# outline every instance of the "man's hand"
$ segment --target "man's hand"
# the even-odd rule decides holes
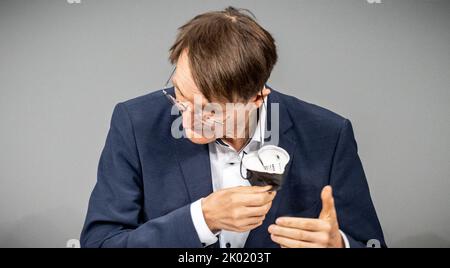
[[[269,232],[273,241],[284,248],[324,248],[328,247],[343,248],[344,244],[340,233],[337,218],[331,186],[327,186],[323,188],[321,195],[322,203],[322,210],[318,219],[303,218],[295,217],[281,217],[276,220],[276,224],[269,225]]]
[[[269,192],[272,186],[259,187],[257,186],[244,186],[219,190],[202,199],[202,210],[206,223],[212,232],[216,232],[220,230],[226,230],[239,232],[243,232],[251,230],[261,225],[272,204],[272,202],[277,192]]]

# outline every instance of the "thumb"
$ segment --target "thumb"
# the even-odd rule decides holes
[[[328,219],[332,219],[336,217],[336,213],[334,203],[334,199],[332,193],[332,187],[328,185],[324,187],[321,193],[322,205],[322,210],[321,210],[319,218],[322,219],[326,220]]]

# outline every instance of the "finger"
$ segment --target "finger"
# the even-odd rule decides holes
[[[272,241],[278,244],[282,247],[291,248],[313,248],[324,247],[320,245],[313,243],[302,241],[300,241],[284,237],[280,236],[272,235],[271,236]]]
[[[242,226],[256,225],[262,223],[264,221],[265,217],[266,216],[260,216],[258,217],[249,217],[245,219],[242,220],[241,225]]]
[[[224,230],[228,230],[236,232],[244,232],[252,230],[262,225],[264,218],[260,219],[255,219],[258,217],[255,217],[254,221],[248,221],[249,224],[244,223],[239,226],[236,226],[234,225]]]
[[[250,231],[257,228],[262,225],[262,222],[259,223],[251,225],[248,225],[244,227],[237,230],[237,232],[245,232]]]
[[[272,224],[268,229],[269,233],[278,236],[280,236],[297,240],[309,242],[316,242],[321,241],[320,237],[317,236],[318,232],[312,232],[294,228],[284,227]]]
[[[262,216],[266,215],[270,209],[272,204],[272,202],[270,202],[258,207],[246,207],[242,209],[244,209],[243,216],[247,217]]]
[[[296,217],[281,217],[276,219],[276,224],[281,226],[295,228],[310,231],[326,231],[330,229],[330,224],[327,222],[321,219],[304,218]]]
[[[334,199],[332,193],[332,189],[330,185],[324,187],[321,193],[322,204],[322,208],[321,212],[319,216],[320,219],[330,219],[334,218],[336,214],[335,210]]]
[[[276,194],[275,192],[264,192],[260,193],[243,193],[236,195],[236,202],[242,205],[249,207],[259,207],[271,202],[274,198],[275,198]]]
[[[272,186],[268,185],[266,186],[247,186],[233,187],[237,190],[242,192],[253,193],[260,193],[267,192],[271,190]]]

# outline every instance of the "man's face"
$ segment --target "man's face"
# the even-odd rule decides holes
[[[257,96],[246,103],[228,103],[212,99],[211,102],[207,100],[198,88],[192,77],[187,52],[183,51],[177,62],[177,68],[172,78],[172,82],[174,86],[176,99],[189,109],[183,113],[183,127],[188,138],[193,142],[199,144],[204,144],[209,143],[219,138],[243,138],[254,125],[256,116],[254,112],[261,104],[261,98]],[[271,93],[268,89],[264,89],[265,94]]]

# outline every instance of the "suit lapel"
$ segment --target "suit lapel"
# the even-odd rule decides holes
[[[191,141],[185,138],[176,139],[175,145],[176,149],[176,157],[181,169],[184,180],[189,193],[191,202],[194,202],[199,199],[207,196],[213,191],[212,184],[210,164],[208,145],[201,145],[192,143]]]

